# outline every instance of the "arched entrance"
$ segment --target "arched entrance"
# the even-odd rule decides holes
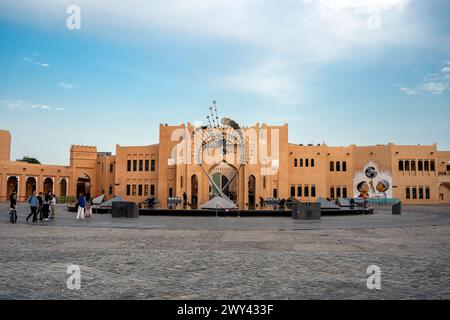
[[[198,203],[198,179],[197,175],[193,174],[191,178],[191,208],[193,209],[197,209]]]
[[[90,188],[91,184],[90,182],[90,178],[86,177],[79,177],[77,180],[77,196],[81,193],[85,194],[90,193]]]
[[[255,209],[255,201],[256,183],[256,179],[254,175],[250,175],[248,181],[248,203],[249,209]]]
[[[48,193],[49,191],[53,192],[53,179],[51,178],[45,178],[43,184],[43,190],[44,194]]]
[[[7,199],[9,199],[9,197],[12,193],[14,191],[18,192],[18,177],[14,176],[10,176],[12,177],[8,177],[7,184]]]
[[[237,201],[238,174],[236,173],[237,169],[233,166],[224,162],[214,166],[210,170],[211,178],[214,182],[217,187],[222,189],[222,192],[231,200],[236,203]],[[209,186],[210,193],[209,194],[211,200],[214,197],[220,193],[210,181]]]
[[[60,182],[60,196],[67,196],[67,180],[66,178],[62,178]]]
[[[36,191],[37,179],[34,177],[28,177],[26,181],[26,196],[27,198],[31,195],[33,191]]]

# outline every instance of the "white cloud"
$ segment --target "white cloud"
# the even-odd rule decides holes
[[[43,63],[35,60],[31,58],[25,57],[24,56],[23,61],[27,62],[31,64],[37,65],[42,67],[47,68],[50,66],[48,63]]]
[[[65,110],[65,108],[57,107],[53,107],[46,104],[35,104],[22,100],[14,100],[8,99],[10,100],[0,100],[0,107],[6,108],[12,110],[24,111],[27,110],[53,110],[60,111]]]
[[[408,95],[413,95],[422,94],[426,93],[436,95],[440,95],[450,89],[450,74],[448,74],[450,71],[450,67],[445,67],[441,69],[441,73],[430,73],[425,76],[421,84],[413,87],[408,87],[401,85],[396,85],[400,91]],[[450,62],[448,59],[442,62],[444,65]]]
[[[63,82],[61,82],[57,85],[59,86],[66,89],[70,89],[74,88],[75,85],[71,83]]]
[[[424,18],[422,12],[413,12],[409,0],[287,0],[283,1],[237,0],[136,0],[126,1],[118,0],[100,1],[78,0],[77,4],[82,8],[83,15],[81,28],[89,28],[89,32],[109,35],[114,34],[114,41],[136,40],[145,45],[148,33],[179,37],[186,41],[209,40],[239,46],[244,54],[235,57],[228,69],[233,71],[217,76],[220,84],[260,95],[269,96],[281,100],[290,101],[297,95],[304,65],[322,67],[326,64],[351,57],[356,59],[396,46],[426,46],[431,42],[443,44],[442,37],[433,28],[434,24]],[[11,12],[19,19],[38,21],[56,25],[61,23],[61,15],[71,0],[29,0],[24,4],[11,0],[3,0],[0,5],[0,15]],[[367,23],[374,13],[380,13],[380,30],[369,29]],[[271,64],[275,61],[280,66],[275,70],[265,70],[262,64],[267,61]],[[89,24],[83,24],[84,19],[88,19]],[[129,74],[143,76],[133,71]]]

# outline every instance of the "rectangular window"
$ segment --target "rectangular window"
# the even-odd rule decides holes
[[[149,160],[145,160],[145,171],[149,171]]]
[[[112,195],[113,193],[113,189],[112,185],[109,185],[109,195]]]
[[[143,186],[140,184],[138,187],[138,195],[141,196],[142,196],[143,192]]]
[[[143,171],[143,160],[139,160],[139,171]]]
[[[182,189],[183,187],[183,176],[180,176],[180,185]]]
[[[343,193],[343,198],[347,198],[347,188],[345,187],[342,189]]]
[[[339,198],[341,197],[341,190],[338,186],[338,188],[336,188],[336,197]]]
[[[155,171],[155,161],[153,158],[151,161],[151,171]]]
[[[410,189],[408,186],[405,191],[406,191],[406,199],[410,199],[411,195],[410,194]]]
[[[425,190],[426,199],[430,199],[430,189],[428,186]]]
[[[334,189],[332,186],[330,189],[330,198],[333,199],[334,199]]]
[[[277,198],[278,194],[277,196],[277,189],[273,189],[273,197],[276,198]]]
[[[450,171],[450,165],[447,165],[446,167],[446,171]]]
[[[417,190],[415,187],[413,189],[412,187],[413,199],[417,199]]]
[[[133,160],[133,171],[137,171],[137,160]]]
[[[126,194],[128,197],[131,193],[131,187],[128,183],[126,186]]]
[[[316,196],[316,188],[317,187],[313,186],[311,188],[311,196],[314,197]]]
[[[110,173],[113,173],[113,163],[111,163],[110,166]]]
[[[423,192],[423,188],[419,188],[419,199],[423,199],[424,195]]]
[[[155,186],[156,185],[152,184],[150,186],[150,195],[155,195]]]
[[[314,167],[315,166],[314,161],[314,159],[311,159],[311,167]]]
[[[149,191],[148,184],[145,184],[144,187],[144,196],[148,196],[149,195]]]
[[[136,188],[137,190],[136,185],[133,184],[132,187],[132,196],[136,196]]]
[[[127,171],[131,171],[131,160],[127,160]]]

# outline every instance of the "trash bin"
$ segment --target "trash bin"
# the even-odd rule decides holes
[[[139,215],[139,210],[135,202],[121,201],[115,201],[113,202],[112,203],[112,212],[111,210],[112,217],[118,217],[137,218]]]
[[[399,202],[395,203],[392,207],[392,214],[395,215],[401,215],[401,211],[402,207],[401,202]]]

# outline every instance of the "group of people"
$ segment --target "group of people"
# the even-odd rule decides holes
[[[38,216],[40,221],[47,221],[55,218],[55,211],[56,213],[55,207],[57,202],[56,197],[50,190],[44,195],[41,191],[37,196],[34,190],[31,195],[28,197],[27,202],[30,206],[31,211],[29,215],[27,216],[26,221],[28,222],[31,217],[33,222],[38,221]]]
[[[31,212],[26,219],[27,223],[32,216],[32,222],[43,221],[49,221],[49,219],[54,219],[56,211],[55,209],[57,201],[56,196],[49,190],[45,195],[40,191],[38,195],[34,190],[31,195],[26,200],[30,207]],[[92,212],[91,208],[92,204],[92,198],[88,192],[86,195],[81,192],[76,202],[77,214],[77,220],[92,217]],[[17,205],[17,192],[13,191],[9,197],[10,203],[10,214],[15,213]]]
[[[89,193],[85,193],[87,194],[85,195],[82,193],[80,193],[77,199],[76,205],[77,211],[77,215],[76,219],[79,220],[84,220],[85,216],[87,218],[91,218],[92,216],[92,203],[93,199]]]

